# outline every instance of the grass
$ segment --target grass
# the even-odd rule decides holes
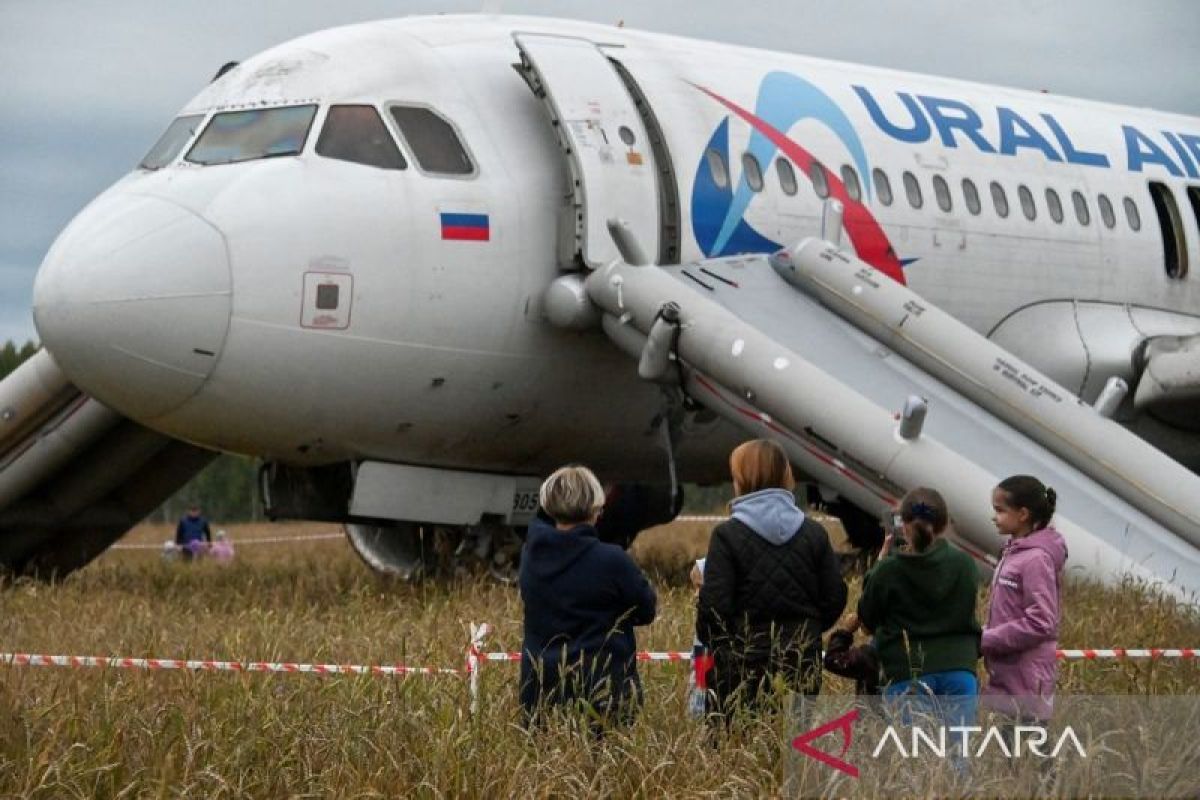
[[[443,797],[600,795],[605,796],[768,796],[782,791],[787,721],[770,715],[729,737],[714,739],[684,714],[686,666],[674,664],[645,664],[646,705],[637,723],[597,744],[564,724],[534,735],[517,725],[516,665],[492,664],[481,675],[481,709],[469,715],[466,682],[458,677],[409,678],[161,672],[0,667],[0,795],[27,797]],[[39,653],[461,666],[470,621],[493,623],[490,650],[517,650],[521,635],[521,605],[516,591],[478,578],[413,586],[391,584],[372,575],[341,540],[240,547],[235,564],[163,565],[154,551],[111,551],[59,586],[22,583],[0,594],[0,651]],[[1160,647],[1200,645],[1200,616],[1131,583],[1113,590],[1076,582],[1066,588],[1062,647]],[[639,634],[640,647],[658,650],[686,649],[691,642],[692,594],[683,582],[688,561],[703,549],[710,526],[681,524],[644,533],[634,552],[659,583],[660,619]],[[1200,670],[1196,663],[1072,663],[1061,670],[1060,691],[1096,694],[1199,694]],[[168,537],[162,526],[143,526],[125,541],[156,543]],[[280,532],[276,526],[229,527],[234,540]],[[825,691],[849,695],[849,683],[828,677]],[[301,525],[286,529],[299,534],[329,531],[329,525]]]

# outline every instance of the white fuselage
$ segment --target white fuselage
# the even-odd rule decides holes
[[[776,126],[797,146],[823,163],[834,194],[847,191],[843,165],[855,170],[861,214],[847,217],[845,236],[866,261],[892,270],[929,301],[1008,346],[1089,400],[1144,336],[1200,333],[1200,275],[1171,276],[1150,182],[1171,192],[1184,245],[1176,260],[1200,263],[1200,120],[1172,115],[580,23],[496,17],[439,17],[372,23],[317,33],[257,55],[206,89],[180,112],[205,116],[241,109],[313,104],[317,109],[300,154],[213,166],[188,162],[190,142],[164,168],[129,175],[84,210],[47,256],[35,289],[35,317],[43,340],[75,383],[120,412],[164,433],[207,446],[301,465],[362,458],[488,471],[535,473],[567,461],[584,461],[616,476],[662,476],[663,456],[649,430],[660,407],[659,389],[638,380],[633,364],[598,332],[567,332],[546,324],[541,293],[571,262],[571,174],[544,107],[518,72],[514,32],[580,37],[602,44],[637,84],[662,131],[662,150],[605,139],[596,146],[644,168],[650,182],[675,181],[681,261],[787,244],[820,232],[823,201],[799,165],[794,188],[782,181],[774,160],[782,154],[749,119]],[[408,166],[391,171],[321,156],[314,148],[332,105],[376,107]],[[389,111],[394,105],[431,108],[457,130],[473,164],[469,175],[443,175],[425,171]],[[687,438],[679,455],[683,478],[720,481],[734,430]],[[444,214],[486,217],[487,239],[448,237]],[[318,283],[342,287],[337,313],[322,316],[312,304]],[[745,175],[744,153],[752,154],[765,174],[757,191]],[[728,181],[715,180],[709,150],[725,158]],[[920,209],[906,195],[906,172],[921,189]],[[1003,188],[1008,216],[997,213],[991,183]],[[978,212],[966,204],[964,179],[977,188]],[[1021,186],[1031,192],[1034,219],[1022,212]],[[1052,218],[1047,189],[1058,195],[1063,220]],[[1097,203],[1103,194],[1114,209],[1111,226]],[[889,179],[891,202],[884,204],[878,170]],[[1140,229],[1131,227],[1126,198],[1136,207]]]

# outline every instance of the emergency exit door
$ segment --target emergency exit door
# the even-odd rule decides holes
[[[627,221],[645,254],[658,254],[661,225],[656,174],[651,143],[638,109],[608,57],[592,42],[582,39],[539,34],[515,34],[527,80],[546,107],[570,168],[576,249],[583,264],[594,269],[620,257],[606,227],[609,217]]]

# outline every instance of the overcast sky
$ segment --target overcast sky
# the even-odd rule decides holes
[[[352,22],[425,13],[493,11],[561,16],[750,45],[1200,115],[1200,0],[1021,0],[984,4],[951,0],[752,0],[592,1],[484,0],[449,2],[362,0],[107,0],[0,0],[0,289],[0,340],[35,338],[30,310],[34,272],[56,235],[85,203],[138,163],[174,115],[227,60],[238,60],[303,33]]]

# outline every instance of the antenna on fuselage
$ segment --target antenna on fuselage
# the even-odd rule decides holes
[[[226,74],[238,66],[240,62],[236,61],[228,61],[219,68],[214,76],[210,81],[210,83],[214,83]]]

